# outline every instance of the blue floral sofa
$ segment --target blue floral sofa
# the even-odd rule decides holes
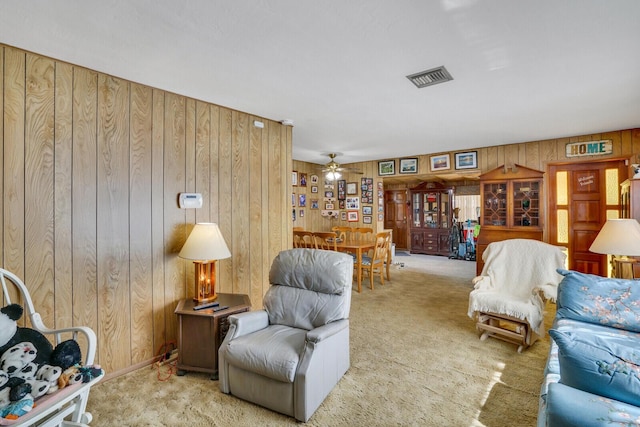
[[[538,422],[538,427],[579,426],[640,426],[640,280],[613,279],[564,270],[557,270],[564,277],[558,287],[557,312],[553,325],[549,332],[552,339],[543,382],[541,389]]]

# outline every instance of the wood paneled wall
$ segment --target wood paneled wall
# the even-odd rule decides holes
[[[394,183],[388,185],[383,179],[385,189],[402,189],[414,187],[418,181],[439,180],[447,179],[453,186],[465,186],[466,190],[475,185],[477,189],[477,176],[500,166],[517,164],[546,172],[547,165],[552,163],[596,161],[609,158],[628,158],[636,163],[640,163],[640,128],[630,129],[546,140],[517,143],[507,145],[473,148],[465,151],[477,151],[478,161],[478,170],[458,171],[453,167],[455,159],[455,151],[411,156],[418,158],[418,171],[416,175],[407,175],[403,177],[412,180],[406,184],[396,182],[400,174],[380,178],[377,173],[378,160],[353,164],[345,164],[344,167],[353,167],[364,171],[365,175],[347,174],[345,179],[359,182],[361,176],[372,176],[376,185],[383,178]],[[567,158],[565,147],[567,143],[607,140],[611,138],[613,145],[613,153],[605,156],[579,157]],[[330,220],[320,217],[320,212],[306,207],[304,218],[296,218],[295,226],[301,226],[309,230],[328,230],[334,225],[343,225],[362,226],[362,220],[358,223],[348,223],[338,220]],[[449,153],[451,163],[450,178],[447,178],[447,171],[430,172],[430,156]],[[322,175],[317,169],[318,165],[294,160],[292,169]],[[306,193],[310,199],[310,187],[304,188],[294,187],[294,193]],[[374,221],[373,225],[376,230],[384,228],[384,222]],[[397,157],[394,163],[399,164]],[[374,204],[374,215],[376,210]]]
[[[230,259],[219,261],[218,292],[249,294],[254,308],[262,307],[262,298],[268,287],[268,270],[276,253],[291,246],[290,184],[292,129],[279,123],[135,83],[0,44],[0,180],[1,198],[0,221],[2,266],[23,278],[47,326],[87,325],[96,331],[99,343],[97,360],[109,373],[122,372],[150,361],[164,343],[176,340],[176,318],[173,312],[179,299],[193,296],[193,264],[176,256],[195,222],[218,222],[232,255]],[[200,209],[180,210],[177,203],[178,192],[202,192],[205,205]],[[263,121],[264,129],[253,127],[253,120]]]

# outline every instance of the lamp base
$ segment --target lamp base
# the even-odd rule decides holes
[[[217,299],[217,295],[215,291],[216,277],[215,266],[216,260],[210,261],[194,261],[195,273],[195,291],[193,300],[197,303],[200,304],[211,302]]]

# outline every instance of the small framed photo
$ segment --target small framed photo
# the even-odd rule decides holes
[[[435,171],[446,170],[450,169],[450,157],[449,153],[444,155],[438,155],[430,157],[431,167],[431,171]]]
[[[319,209],[318,199],[312,199],[311,202],[311,209]]]
[[[385,161],[379,161],[378,164],[378,175],[381,176],[390,175],[394,175],[395,173],[395,160],[387,160]]]
[[[333,191],[325,191],[325,196],[323,197],[328,198],[333,198],[334,196],[334,195]]]
[[[362,211],[363,211],[363,215],[372,215],[372,206],[363,206]]]
[[[378,216],[378,221],[383,221],[384,218],[382,213],[379,213]]]
[[[418,172],[418,159],[416,158],[402,158],[404,159],[400,159],[399,169],[399,173],[402,174],[414,174]]]
[[[310,177],[310,183],[313,184],[318,184],[319,180],[319,179],[318,175],[314,174],[313,173]]]
[[[317,186],[313,185],[315,186],[311,186],[311,193],[318,193],[318,186]]]
[[[367,215],[363,215],[363,223],[366,224],[371,224],[372,222],[372,216]]]
[[[301,207],[306,207],[306,195],[304,194],[300,194],[299,197],[299,202],[298,206]],[[301,214],[300,216],[302,216]]]
[[[356,195],[357,193],[357,183],[355,182],[348,182],[346,188],[346,194],[351,195]]]
[[[304,217],[304,209],[300,209],[299,212],[299,217]]]
[[[347,213],[346,211],[342,211],[341,214],[341,220],[343,221],[347,221]]]
[[[325,210],[333,210],[334,208],[334,204],[332,203],[325,203]]]
[[[348,197],[346,200],[346,209],[350,209],[351,210],[360,208],[360,201],[359,197]]]
[[[296,204],[297,196],[296,198],[296,193],[292,193],[292,206],[295,206]]]
[[[292,184],[293,186],[297,186],[298,184],[298,175],[297,171],[292,171]]]
[[[303,187],[306,187],[307,185],[307,174],[305,173],[300,173],[299,176],[299,185]]]
[[[347,214],[347,220],[350,222],[357,222],[358,220],[358,211],[348,211]]]
[[[477,160],[477,151],[470,152],[455,153],[455,169],[472,169],[478,167]]]

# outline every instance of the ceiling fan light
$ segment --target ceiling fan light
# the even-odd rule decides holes
[[[327,171],[326,178],[330,181],[332,181],[337,180],[341,178],[341,174],[339,172],[335,171],[329,171],[328,173]]]

